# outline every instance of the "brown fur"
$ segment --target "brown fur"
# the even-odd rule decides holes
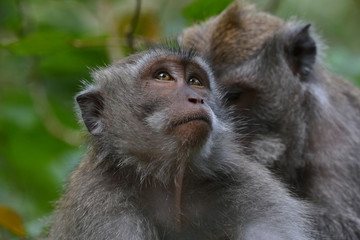
[[[209,55],[212,61],[220,65],[215,68],[215,70],[231,65],[235,62],[239,64],[257,52],[263,44],[278,28],[285,23],[281,20],[267,13],[256,12],[254,7],[239,1],[236,1],[218,16],[210,19],[202,24],[184,30],[182,40],[182,45],[193,47],[202,54]]]
[[[320,239],[346,239],[351,240],[360,239],[360,91],[349,82],[330,73],[324,68],[321,60],[311,46],[315,42],[317,52],[322,48],[320,43],[308,34],[309,26],[296,22],[286,22],[274,16],[256,11],[253,7],[237,0],[221,14],[201,24],[185,29],[179,40],[185,47],[198,50],[209,59],[215,73],[215,78],[230,94],[227,103],[240,120],[237,128],[238,132],[244,133],[247,137],[240,140],[240,144],[246,144],[249,154],[266,166],[293,191],[303,198],[312,202],[314,207],[314,216]],[[288,46],[295,45],[299,42],[303,43],[304,50],[299,56],[296,48],[289,50]],[[235,91],[236,98],[232,97],[231,91]],[[242,123],[245,119],[247,126]],[[297,35],[301,37],[296,41]]]

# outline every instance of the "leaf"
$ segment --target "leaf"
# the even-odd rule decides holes
[[[25,237],[26,236],[26,232],[21,217],[13,210],[5,206],[0,206],[0,226],[6,229],[11,232],[17,236],[21,237]]]
[[[71,46],[69,42],[70,38],[67,34],[60,32],[36,32],[36,33],[29,35],[24,38],[18,40],[9,44],[2,44],[2,46],[11,51],[18,54],[23,55],[38,55],[51,54],[56,52],[60,52],[65,50]]]
[[[196,0],[185,8],[183,11],[183,15],[189,20],[194,21],[201,21],[206,19],[214,15],[218,14],[228,6],[234,0],[220,0],[222,1],[216,0]]]

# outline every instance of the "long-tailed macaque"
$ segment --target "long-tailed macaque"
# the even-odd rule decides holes
[[[251,6],[240,1],[236,1],[220,14],[199,25],[185,29],[179,40],[187,48],[195,49],[208,58],[210,64],[213,68],[216,81],[228,91],[225,101],[239,119],[236,130],[246,136],[238,141],[242,145],[247,145],[246,152],[270,170],[293,191],[301,197],[310,201],[316,209],[313,215],[320,238],[337,240],[342,239],[352,240],[360,239],[360,90],[347,81],[328,72],[319,56],[322,46],[312,32],[310,25],[294,21],[284,21],[274,16],[257,11]]]
[[[87,155],[70,177],[65,195],[59,202],[50,231],[49,239],[60,240],[76,239],[167,240],[289,240],[301,240],[310,239],[306,215],[307,207],[287,193],[279,182],[275,180],[261,164],[247,159],[235,141],[236,136],[232,130],[232,125],[226,113],[219,103],[221,94],[214,81],[212,72],[204,60],[193,53],[157,48],[128,57],[93,74],[94,82],[86,87],[76,98],[83,121],[89,133],[89,146]]]

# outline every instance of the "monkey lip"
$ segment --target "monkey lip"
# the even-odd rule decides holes
[[[196,115],[191,115],[184,118],[178,121],[176,121],[172,124],[172,128],[174,128],[181,125],[186,124],[193,121],[202,121],[206,123],[211,126],[211,122],[210,117],[206,114],[194,114]]]

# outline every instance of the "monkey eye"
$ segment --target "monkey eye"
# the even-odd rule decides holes
[[[155,78],[159,80],[168,81],[172,80],[172,77],[166,72],[160,72],[156,74],[155,77]]]
[[[203,86],[203,85],[200,81],[200,80],[195,77],[191,77],[188,81],[189,84],[192,85],[199,86]]]

